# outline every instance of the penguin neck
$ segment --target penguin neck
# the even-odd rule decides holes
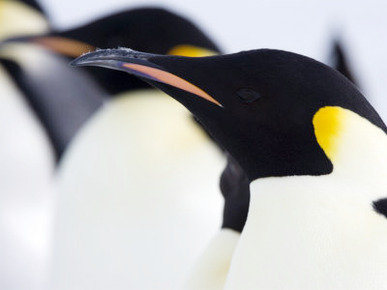
[[[299,212],[303,212],[306,218],[310,215],[317,215],[309,209],[316,208],[321,204],[328,208],[330,206],[338,208],[348,206],[363,206],[372,210],[372,202],[386,197],[387,179],[387,135],[383,130],[352,111],[338,107],[326,107],[315,114],[314,125],[316,138],[322,149],[333,164],[333,171],[329,174],[318,176],[292,176],[263,178],[254,180],[250,185],[251,195],[251,212],[254,213],[254,204],[265,204],[274,211],[291,214],[295,207],[300,208]],[[281,198],[276,203],[265,201],[266,196],[273,198]],[[335,113],[334,130],[332,127],[331,120],[327,121],[327,116],[331,117]],[[291,199],[296,203],[293,207],[287,205],[290,201],[284,201],[281,199]],[[324,211],[319,213],[324,217]]]
[[[285,284],[287,289],[381,289],[387,287],[384,277],[386,272],[381,267],[387,267],[387,251],[383,245],[387,242],[386,218],[373,209],[373,201],[386,198],[387,178],[387,138],[384,131],[353,112],[339,109],[341,113],[339,130],[329,131],[329,136],[322,134],[316,122],[315,129],[318,142],[333,163],[333,170],[330,174],[318,176],[293,176],[264,178],[255,180],[250,184],[251,200],[248,218],[232,263],[226,289],[236,289],[236,285],[244,285],[239,289],[284,289]],[[332,139],[325,143],[321,137]],[[246,268],[253,269],[245,272]]]
[[[48,32],[49,28],[49,25],[46,18],[41,12],[26,4],[19,1],[11,0],[0,0],[0,39],[5,39],[11,37],[26,35],[30,35],[44,33]]]

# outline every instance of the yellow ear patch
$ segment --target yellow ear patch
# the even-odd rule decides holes
[[[168,53],[169,55],[173,55],[191,57],[201,57],[217,55],[218,53],[214,51],[208,49],[190,45],[178,45],[169,50]]]
[[[315,134],[317,141],[329,159],[332,160],[337,150],[338,146],[338,138],[343,128],[343,118],[345,118],[345,110],[340,107],[324,107],[319,109],[316,113],[313,118],[313,123]]]

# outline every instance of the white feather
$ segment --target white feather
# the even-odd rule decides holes
[[[218,188],[219,176],[225,161],[220,152],[189,116],[185,108],[159,91],[149,90],[122,96],[111,101],[89,122],[74,141],[64,158],[58,178],[61,190],[58,204],[51,289],[94,289],[180,289],[196,259],[220,227],[222,206],[222,199]]]
[[[356,114],[348,113],[340,136],[338,151],[333,161],[334,169],[331,174],[322,176],[294,176],[278,178],[268,178],[255,180],[251,185],[251,201],[248,219],[234,256],[225,289],[348,289],[387,289],[387,219],[373,210],[372,202],[387,196],[387,138],[384,132]]]

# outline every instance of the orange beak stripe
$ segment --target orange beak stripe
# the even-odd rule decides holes
[[[80,41],[75,40],[62,37],[38,37],[33,41],[57,53],[71,57],[78,57],[83,54],[92,51],[96,48],[92,46]]]
[[[187,81],[171,73],[155,68],[137,64],[125,63],[122,66],[130,69],[150,77],[155,80],[172,86],[178,88],[196,95],[221,107],[223,107],[219,102],[209,95],[204,91],[198,87]]]

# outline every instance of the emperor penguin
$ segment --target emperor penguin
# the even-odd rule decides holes
[[[228,203],[220,236],[226,236],[210,240],[218,233],[221,222],[223,203],[218,189],[219,177],[226,162],[224,155],[198,124],[178,103],[134,77],[127,82],[127,73],[90,69],[90,73],[113,97],[82,129],[73,141],[62,159],[57,177],[60,189],[56,220],[51,283],[49,289],[104,289],[113,287],[117,289],[181,289],[195,262],[209,243],[210,248],[228,238],[223,251],[228,253],[227,264],[239,236],[240,224],[244,223],[247,212],[248,202],[230,203],[232,198],[236,199],[238,186],[224,185],[222,190]],[[73,57],[96,47],[131,45],[164,54],[175,54],[191,56],[212,55],[219,52],[217,46],[191,22],[166,10],[154,8],[143,8],[113,15],[76,29],[29,38],[29,41],[65,55]],[[223,185],[234,175],[239,178],[235,183],[242,182],[241,173],[231,160],[225,169]],[[202,272],[194,270],[188,285],[204,280]],[[222,254],[221,273],[218,285],[224,283],[224,259]],[[236,207],[243,205],[245,214],[234,218]],[[200,172],[191,168],[204,168]]]
[[[206,290],[219,289],[223,289],[224,285],[229,269],[233,252],[239,239],[239,235],[242,231],[247,218],[249,199],[250,199],[249,182],[247,177],[238,163],[230,155],[226,153],[228,162],[226,167],[222,173],[220,180],[220,188],[225,200],[223,211],[223,218],[222,229],[212,240],[195,264],[193,270],[190,274],[184,289],[201,289]],[[357,86],[357,82],[347,56],[346,51],[343,47],[342,42],[337,39],[333,43],[330,59],[327,63],[346,77]]]
[[[387,219],[386,205],[387,169],[387,128],[377,113],[355,86],[338,72],[310,58],[286,51],[267,49],[246,51],[233,54],[200,58],[190,58],[150,54],[122,48],[102,50],[85,55],[74,61],[73,65],[101,66],[124,71],[139,77],[169,94],[190,110],[216,139],[242,167],[250,183],[250,200],[248,216],[233,256],[224,289],[387,289]]]

